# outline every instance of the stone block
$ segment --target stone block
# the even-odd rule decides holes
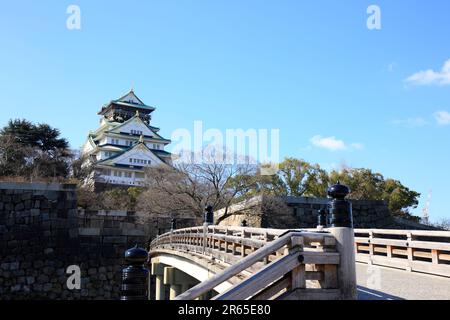
[[[41,274],[37,277],[37,281],[42,284],[45,284],[49,282],[49,277],[47,275]]]
[[[48,292],[52,290],[52,284],[50,283],[46,283],[43,285],[43,289],[41,289],[45,292]]]
[[[74,238],[78,237],[78,228],[71,228],[69,231],[69,236],[70,238]]]
[[[16,292],[21,291],[22,287],[20,284],[19,284],[12,286],[11,289],[12,292]]]
[[[106,243],[110,243],[125,244],[127,241],[127,237],[125,236],[106,236],[103,238],[103,242]]]
[[[35,277],[31,276],[27,276],[29,277],[26,277],[26,282],[29,286],[30,285],[35,283]]]
[[[0,234],[6,233],[8,232],[8,228],[4,225],[0,225]]]
[[[119,236],[123,234],[121,229],[117,228],[103,228],[102,231],[102,235],[107,236]]]
[[[98,228],[78,228],[78,234],[81,236],[99,236],[100,234],[100,229]]]

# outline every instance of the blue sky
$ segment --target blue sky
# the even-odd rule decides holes
[[[59,128],[74,148],[82,145],[88,131],[98,126],[97,112],[102,104],[123,94],[133,85],[137,94],[146,103],[157,107],[152,124],[162,127],[162,134],[169,138],[176,128],[193,129],[194,120],[202,120],[205,128],[280,129],[280,156],[300,157],[328,168],[344,163],[356,167],[367,167],[401,181],[409,187],[423,194],[417,213],[422,211],[429,189],[433,192],[430,208],[431,220],[450,217],[447,200],[450,177],[450,64],[443,66],[450,59],[449,18],[450,3],[446,1],[234,1],[80,1],[19,1],[2,2],[0,13],[0,91],[1,95],[0,124],[5,124],[11,118],[23,117],[36,122],[46,122]],[[73,3],[81,8],[81,30],[66,29],[67,7]],[[377,4],[381,10],[381,30],[369,30],[366,25],[368,5]]]

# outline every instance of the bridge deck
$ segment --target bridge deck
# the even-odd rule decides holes
[[[358,263],[356,265],[358,290],[358,300],[400,300],[404,299],[409,300],[446,300],[450,299],[450,278],[431,275],[414,272],[406,272],[402,270],[377,266],[370,266],[366,264]]]

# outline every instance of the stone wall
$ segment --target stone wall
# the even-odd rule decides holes
[[[223,209],[216,212],[215,218],[219,225],[226,225],[239,226],[245,219],[249,226],[255,227],[276,228],[315,228],[317,225],[317,217],[319,209],[326,209],[330,199],[324,198],[298,197],[285,197],[281,198],[284,207],[280,210],[266,209],[272,207],[264,205],[267,201],[271,201],[269,197],[258,196],[234,205],[229,208],[226,215]],[[352,200],[354,228],[361,228],[409,229],[436,229],[429,226],[397,218],[392,216],[389,210],[387,201]]]
[[[142,227],[134,221],[134,217],[126,215],[100,215],[94,212],[77,212],[75,185],[11,183],[0,183],[0,300],[15,299],[119,299],[123,256],[125,250],[136,243],[144,247],[149,239]],[[67,279],[66,268],[71,265],[78,265],[81,270],[81,290],[69,290],[66,285]]]

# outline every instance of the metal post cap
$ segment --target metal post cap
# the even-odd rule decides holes
[[[343,199],[351,192],[349,187],[345,186],[347,185],[342,185],[338,180],[337,184],[334,185],[329,188],[327,193],[328,193],[329,196],[335,199]]]
[[[130,264],[143,264],[147,261],[148,257],[148,253],[145,249],[141,248],[139,248],[136,243],[135,247],[129,249],[125,251],[125,261]]]

